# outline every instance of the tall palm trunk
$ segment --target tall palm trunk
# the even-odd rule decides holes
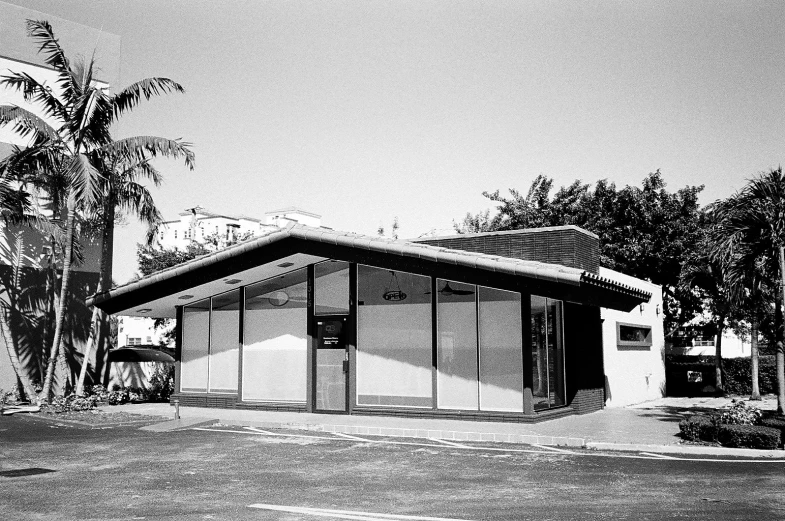
[[[782,311],[785,304],[785,247],[779,244],[780,278],[780,286],[782,293],[782,299],[781,304],[777,313],[779,320],[777,324],[776,364],[777,392],[777,413],[781,415],[785,413],[785,344],[783,341],[783,328]]]
[[[76,211],[74,197],[69,197],[67,212],[66,231],[66,242],[63,263],[63,270],[59,303],[55,317],[55,331],[47,367],[46,375],[42,391],[42,399],[48,403],[51,397],[52,386],[56,360],[60,357],[63,332],[64,318],[67,306],[68,285],[71,273],[71,259],[73,251],[73,245]]]
[[[115,210],[115,204],[113,198],[107,197],[104,204],[102,219],[102,236],[99,275],[97,293],[108,291],[111,287],[113,264],[113,249]],[[76,387],[76,394],[82,394],[90,356],[95,343],[96,347],[96,362],[94,366],[96,374],[104,363],[99,364],[99,359],[106,356],[105,349],[98,349],[98,346],[103,346],[105,342],[105,335],[104,326],[107,322],[107,314],[94,305],[91,319],[90,332],[85,348],[82,365]]]
[[[751,385],[752,389],[750,399],[756,401],[761,400],[759,385],[759,356],[758,339],[759,319],[757,311],[755,311],[751,324],[751,351],[750,355],[751,361]]]
[[[718,392],[723,392],[724,388],[722,378],[722,338],[724,330],[724,324],[725,318],[724,316],[720,316],[717,322],[717,329],[715,345],[715,366],[716,388]]]

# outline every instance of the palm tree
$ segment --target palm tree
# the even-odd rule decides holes
[[[146,240],[148,245],[152,243],[159,225],[163,220],[150,192],[140,181],[150,181],[157,187],[162,182],[162,176],[150,163],[149,157],[132,162],[128,160],[126,154],[119,153],[115,150],[108,150],[101,158],[104,175],[102,186],[104,195],[100,207],[95,209],[101,220],[102,245],[97,292],[109,291],[112,285],[114,228],[117,211],[137,216],[142,223],[146,224],[148,230]],[[97,348],[102,342],[104,334],[101,325],[106,323],[106,313],[94,306],[91,322],[90,335],[86,344],[82,366],[76,388],[76,394],[82,393],[91,351],[96,348],[96,363],[99,356]],[[173,142],[174,149],[170,152],[164,151],[161,155],[177,156],[182,155],[187,166],[193,170],[194,156],[184,145]],[[155,138],[160,144],[164,144],[162,138]],[[136,138],[141,143],[146,138]]]
[[[64,198],[65,208],[65,239],[59,300],[55,315],[55,330],[42,392],[43,399],[49,401],[56,362],[65,370],[65,358],[61,347],[74,249],[78,237],[76,224],[78,215],[102,206],[107,180],[102,159],[117,156],[129,162],[143,161],[155,156],[186,157],[190,163],[193,157],[186,144],[179,141],[150,137],[130,138],[114,142],[109,129],[117,118],[137,105],[141,99],[171,92],[185,92],[181,85],[166,78],[149,78],[133,84],[113,96],[96,83],[93,74],[95,61],[70,63],[47,21],[27,20],[28,35],[36,41],[47,65],[53,69],[57,79],[54,90],[25,73],[12,73],[2,79],[0,84],[23,93],[25,100],[37,104],[43,115],[43,119],[20,107],[0,106],[0,124],[12,125],[19,135],[32,136],[34,150],[47,161],[38,165],[62,176],[66,181]],[[107,289],[111,281],[103,281],[103,287]]]
[[[776,357],[778,413],[783,414],[785,407],[785,346],[782,328],[782,310],[785,303],[785,177],[782,172],[782,168],[778,167],[751,179],[741,191],[719,205],[718,212],[719,224],[716,235],[715,249],[729,258],[736,256],[747,259],[744,263],[758,262],[768,282],[774,287],[779,287],[780,297],[776,299],[777,328]]]

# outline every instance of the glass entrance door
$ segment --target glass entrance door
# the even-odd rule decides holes
[[[316,349],[315,394],[315,407],[316,411],[347,412],[347,382],[349,367],[346,334],[347,317],[328,317],[320,316],[316,317],[318,341]]]

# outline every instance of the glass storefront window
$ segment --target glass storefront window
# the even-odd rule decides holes
[[[183,308],[183,316],[181,350],[180,391],[185,392],[206,392],[208,383],[209,330],[210,299],[206,299]]]
[[[480,410],[522,412],[523,408],[522,338],[521,297],[520,293],[501,290],[479,286],[478,303],[480,382]]]
[[[233,393],[237,391],[238,377],[239,331],[239,289],[212,298],[212,306],[210,318],[209,392],[224,393]]]
[[[242,400],[306,403],[307,338],[307,277],[305,268],[246,287],[242,375]]]
[[[476,286],[453,281],[437,279],[437,313],[438,393],[438,408],[449,409],[478,410],[478,383]]]
[[[357,405],[413,407],[432,407],[432,333],[430,282],[430,277],[358,265],[358,299],[357,380]]]
[[[349,314],[349,263],[341,261],[327,261],[314,265],[314,287],[315,315],[321,315]]]
[[[531,295],[531,352],[532,360],[534,409],[539,410],[565,404],[564,359],[562,305],[561,301]]]

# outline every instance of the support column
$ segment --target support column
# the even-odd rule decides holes
[[[307,266],[307,350],[306,411],[310,413],[314,411],[315,407],[315,379],[316,345],[318,341],[315,321],[314,296],[314,265],[311,264]]]
[[[523,409],[524,414],[532,415],[535,414],[533,402],[533,382],[532,346],[531,323],[531,295],[527,293],[521,293],[521,311],[522,351],[523,393]]]

